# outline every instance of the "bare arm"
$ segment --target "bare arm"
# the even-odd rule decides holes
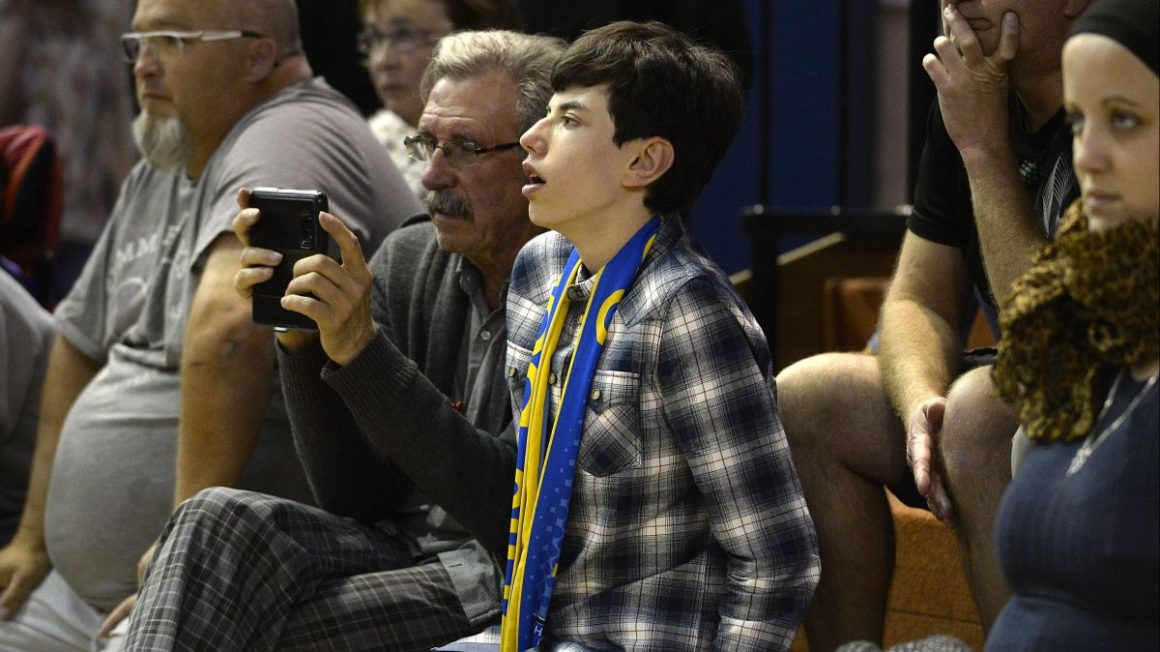
[[[1048,243],[1017,171],[1014,157],[1008,148],[1004,153],[995,152],[990,154],[972,152],[964,155],[964,163],[968,174],[972,198],[972,206],[979,235],[985,269],[997,304],[1002,305],[1009,294],[1013,282],[1030,268],[1034,254]]]
[[[974,217],[981,242],[984,266],[996,299],[1001,305],[1015,279],[1029,268],[1033,254],[1047,242],[1028,198],[1010,144],[1008,106],[1010,87],[1008,68],[1018,49],[1019,32],[1018,21],[1012,12],[1005,17],[998,48],[986,57],[971,27],[952,6],[943,13],[949,36],[936,38],[934,46],[937,53],[925,56],[922,64],[938,90],[939,105],[947,131],[960,153],[969,179]]]
[[[908,232],[904,240],[898,266],[882,309],[881,370],[886,393],[906,426],[908,462],[912,467],[920,493],[929,497],[937,516],[949,525],[954,523],[953,511],[943,488],[939,461],[934,452],[945,406],[945,392],[960,367],[961,343],[959,329],[970,290],[970,278],[961,252],[953,247],[937,244]]]
[[[62,426],[68,413],[79,394],[101,368],[101,364],[89,358],[65,339],[58,335],[49,358],[42,397],[35,450],[28,491],[19,529],[12,541],[0,554],[0,619],[4,620],[20,608],[29,594],[43,579],[50,567],[45,547],[44,522],[47,495],[52,476],[53,464]]]
[[[882,308],[881,367],[886,392],[895,408],[904,419],[920,404],[933,396],[942,396],[958,369],[961,353],[961,339],[959,330],[970,289],[969,276],[961,252],[956,248],[929,241],[908,232],[903,243],[897,268]]]
[[[241,243],[231,234],[222,234],[210,246],[201,280],[194,297],[182,353],[182,404],[178,443],[175,504],[210,486],[231,486],[237,483],[257,442],[267,402],[274,362],[273,340],[269,329],[252,323],[249,302],[234,291],[233,280],[240,267]]]

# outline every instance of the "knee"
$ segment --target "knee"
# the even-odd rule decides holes
[[[809,446],[824,443],[824,439],[838,430],[841,424],[835,422],[835,411],[842,411],[839,405],[861,393],[849,385],[860,381],[864,375],[862,368],[867,362],[862,355],[833,353],[813,356],[790,365],[779,373],[776,380],[779,413],[790,445]]]
[[[940,441],[941,451],[947,471],[953,481],[956,476],[991,475],[999,467],[1009,470],[1009,462],[1011,438],[1018,424],[1015,410],[995,395],[990,366],[969,371],[957,380],[949,390]]]
[[[814,356],[800,361],[785,368],[777,376],[776,380],[778,412],[788,440],[791,446],[808,444],[811,438],[807,436],[810,415],[814,410],[817,383],[824,365],[819,363],[818,359],[825,356]]]
[[[264,496],[253,492],[223,487],[212,487],[200,491],[180,505],[172,520],[174,528],[189,528],[208,529],[226,532],[235,531],[241,523],[264,517],[269,511],[263,504]]]

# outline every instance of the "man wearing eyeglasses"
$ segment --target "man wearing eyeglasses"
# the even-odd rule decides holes
[[[498,615],[501,572],[496,561],[505,555],[510,487],[483,493],[474,488],[472,469],[514,455],[514,436],[504,365],[506,331],[503,299],[516,252],[539,230],[528,219],[519,135],[541,116],[551,93],[547,76],[564,43],[555,39],[502,31],[460,32],[442,39],[420,85],[426,105],[407,148],[424,162],[430,221],[408,225],[389,235],[368,266],[340,218],[324,213],[321,223],[342,249],[342,264],[318,255],[299,262],[283,306],[317,320],[319,333],[278,333],[279,364],[298,451],[322,509],[241,490],[210,488],[185,503],[172,518],[143,583],[125,646],[134,650],[204,649],[208,650],[323,649],[425,650],[480,630]],[[277,255],[266,249],[246,248],[235,284],[243,294],[268,277]],[[482,453],[446,448],[427,456],[417,442],[479,440]],[[244,209],[234,223],[243,241],[260,214]]]
[[[309,493],[294,451],[274,369],[274,352],[269,329],[253,325],[249,305],[231,287],[242,249],[231,229],[239,187],[261,185],[320,189],[329,196],[332,208],[349,216],[362,246],[372,250],[393,227],[422,210],[354,107],[313,75],[299,45],[297,12],[293,0],[139,0],[130,33],[121,37],[132,66],[141,113],[133,128],[144,159],[127,178],[107,228],[76,285],[55,312],[59,333],[50,359],[31,483],[19,531],[0,559],[0,650],[88,650],[103,615],[136,589],[138,559],[159,533],[174,504],[211,485],[239,485],[306,499]]]

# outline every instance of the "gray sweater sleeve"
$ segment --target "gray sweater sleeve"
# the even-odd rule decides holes
[[[406,475],[369,444],[341,397],[322,381],[320,374],[328,359],[320,346],[293,355],[278,347],[278,357],[283,380],[282,385],[297,451],[318,505],[327,510],[365,522],[376,522],[393,516],[412,491],[413,486]]]
[[[403,355],[381,331],[361,355],[345,367],[327,366],[322,373],[322,379],[345,403],[379,459],[389,459],[402,468],[421,490],[473,533],[479,541],[502,560],[506,556],[515,463],[515,437],[510,425],[501,433],[493,434],[476,428],[451,406],[449,399],[422,374],[415,363]]]

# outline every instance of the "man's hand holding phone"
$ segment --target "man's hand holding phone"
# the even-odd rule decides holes
[[[293,275],[280,302],[282,308],[316,321],[318,332],[292,330],[277,333],[280,344],[289,351],[300,351],[319,341],[329,358],[345,366],[361,353],[374,336],[376,327],[371,316],[370,295],[373,277],[367,265],[357,238],[338,218],[328,212],[321,212],[318,217],[319,225],[337,244],[342,259],[341,263],[324,254],[315,254],[298,260],[293,266]],[[235,287],[242,296],[252,297],[255,286],[273,278],[275,268],[283,259],[283,253],[251,245],[250,232],[261,218],[260,211],[250,207],[250,193],[243,189],[238,196],[238,202],[242,209],[234,220],[234,230],[245,247],[241,256],[242,268],[235,277]]]

